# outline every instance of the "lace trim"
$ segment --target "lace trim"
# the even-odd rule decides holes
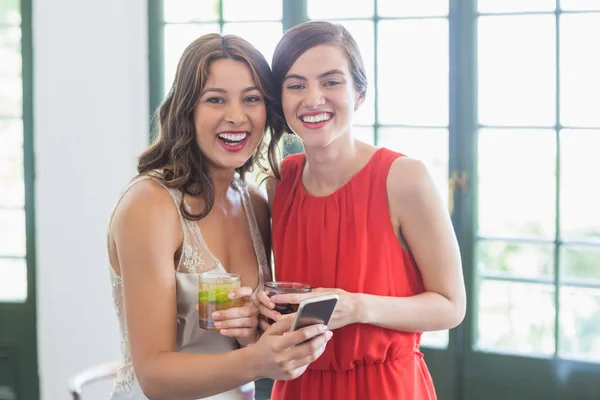
[[[186,242],[183,244],[182,255],[182,263],[187,272],[192,273],[204,270],[206,268],[206,264],[202,257],[203,255],[201,251],[198,247]]]

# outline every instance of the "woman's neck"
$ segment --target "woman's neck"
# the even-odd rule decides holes
[[[354,140],[350,133],[348,133],[336,139],[326,147],[322,148],[305,148],[306,162],[302,175],[302,181],[306,189],[311,193],[317,195],[327,195],[334,192],[349,181],[362,167],[361,161],[360,163],[362,143]]]
[[[227,194],[235,175],[235,170],[231,169],[226,169],[210,168],[209,166],[209,172],[212,178],[214,187],[214,193],[215,203],[222,201],[227,198]]]

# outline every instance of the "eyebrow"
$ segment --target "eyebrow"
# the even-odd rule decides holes
[[[320,79],[333,75],[344,75],[344,72],[338,69],[333,69],[331,70],[326,72],[319,75],[318,78]],[[284,81],[289,79],[293,79],[306,80],[306,78],[300,75],[294,74],[290,74],[285,77]]]
[[[202,91],[201,96],[207,93],[208,92],[227,93],[227,90],[226,90],[222,88],[206,88]],[[244,93],[256,90],[260,90],[255,86],[245,88],[242,92]]]

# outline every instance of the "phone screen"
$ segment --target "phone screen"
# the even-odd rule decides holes
[[[292,330],[298,329],[315,324],[322,324],[327,325],[335,308],[338,300],[337,296],[333,297],[327,296],[328,297],[317,301],[312,301],[301,305],[295,320]],[[312,299],[316,300],[316,298]]]

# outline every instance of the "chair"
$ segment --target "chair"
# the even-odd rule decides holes
[[[98,364],[87,368],[79,372],[70,378],[68,383],[70,392],[72,396],[72,400],[82,400],[82,392],[84,387],[94,382],[110,379],[116,377],[118,367],[122,364],[118,362],[110,362],[106,363]]]

